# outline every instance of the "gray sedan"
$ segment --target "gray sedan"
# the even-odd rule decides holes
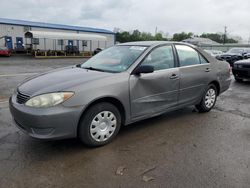
[[[195,46],[183,43],[163,42],[154,42],[137,42],[120,44],[107,49],[101,52],[84,63],[71,67],[67,67],[49,72],[30,78],[19,85],[10,99],[10,109],[17,126],[24,132],[33,137],[41,139],[59,139],[77,137],[85,144],[89,146],[100,146],[108,143],[116,136],[120,129],[121,125],[127,125],[137,121],[152,117],[187,106],[194,105],[201,112],[207,112],[211,110],[216,102],[217,96],[228,89],[231,81],[230,74],[230,68],[227,62],[219,62],[214,58]]]

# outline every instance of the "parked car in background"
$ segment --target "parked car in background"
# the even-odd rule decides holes
[[[11,50],[10,50],[6,47],[0,47],[0,56],[5,56],[10,57],[11,55]]]
[[[10,99],[10,110],[17,125],[21,130],[33,137],[43,139],[59,139],[77,137],[85,144],[91,146],[99,146],[109,143],[118,133],[121,125],[127,125],[137,121],[152,117],[187,106],[194,105],[201,112],[209,112],[214,106],[216,102],[217,96],[226,91],[229,87],[231,79],[230,74],[230,68],[227,62],[220,62],[199,48],[185,43],[153,41],[137,42],[120,44],[104,50],[91,58],[84,63],[71,67],[67,67],[33,77],[20,84]]]
[[[203,50],[205,51],[214,57],[218,56],[223,54],[223,52],[218,50]]]
[[[232,70],[234,76],[236,81],[241,82],[245,79],[246,79],[250,80],[250,59],[244,59],[246,60],[242,60],[235,62],[233,67]]]
[[[98,48],[96,48],[93,53],[93,55],[95,55],[102,51],[104,49]]]
[[[229,66],[233,67],[234,62],[247,58],[249,56],[247,55],[250,51],[250,49],[248,48],[231,48],[229,51],[219,56],[220,58],[221,59],[226,61],[231,65]]]

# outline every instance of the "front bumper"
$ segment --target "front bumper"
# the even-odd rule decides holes
[[[77,136],[77,130],[78,122],[82,112],[83,108],[79,106],[77,107],[67,107],[60,105],[54,107],[48,108],[34,108],[28,107],[23,104],[18,104],[16,101],[16,95],[13,95],[9,100],[9,107],[15,123],[20,130],[32,137],[42,139],[50,140],[57,139],[72,138]]]
[[[248,68],[233,68],[232,70],[233,74],[236,78],[243,79],[250,79],[250,69]]]

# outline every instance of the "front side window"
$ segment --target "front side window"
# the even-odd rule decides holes
[[[182,45],[176,45],[176,49],[178,54],[180,66],[182,67],[185,66],[195,65],[200,64],[200,60],[199,53],[195,50],[192,48],[188,46]]]
[[[136,60],[147,48],[148,47],[142,46],[115,46],[104,50],[91,58],[87,61],[81,65],[82,68],[102,71],[107,72],[122,72],[128,69]]]
[[[150,65],[154,67],[154,70],[160,70],[167,69],[175,67],[173,52],[173,51],[171,46],[163,46],[155,49],[144,59],[141,65]]]

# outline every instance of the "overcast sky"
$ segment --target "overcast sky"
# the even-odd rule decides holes
[[[188,32],[193,32],[197,34],[204,32],[223,32],[224,26],[228,26],[228,33],[232,35],[239,35],[248,40],[250,33],[250,0],[144,0],[140,1],[136,0],[51,0],[5,0],[0,2],[0,17],[36,21],[55,23],[93,27],[104,28],[112,30],[116,27],[126,30],[138,29],[144,31],[154,33],[157,25],[159,31],[170,34],[183,31]]]

